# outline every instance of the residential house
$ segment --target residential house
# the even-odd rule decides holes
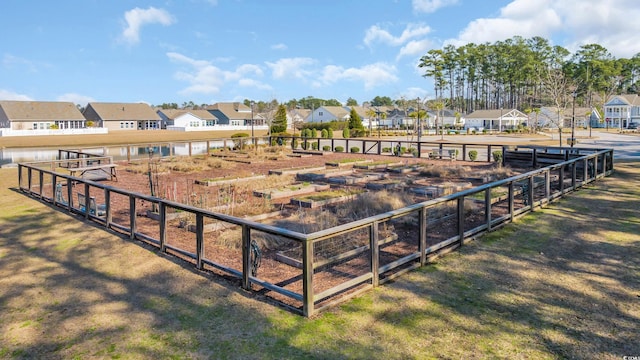
[[[483,129],[502,131],[509,129],[514,129],[521,125],[525,125],[528,119],[527,115],[516,109],[494,109],[490,110],[477,110],[465,116],[465,123],[464,127],[468,129],[484,130]]]
[[[371,117],[369,113],[369,109],[361,106],[322,106],[313,110],[305,119],[305,123],[327,123],[333,121],[349,121],[352,108],[360,116],[364,128],[370,128],[368,127],[376,128],[377,126],[376,119]]]
[[[230,102],[228,103],[217,103],[206,107],[205,109],[215,116],[218,120],[218,124],[223,125],[228,125],[247,128],[245,127],[253,125],[261,127],[261,128],[265,126],[265,122],[264,118],[255,112],[253,108],[245,105],[239,102]]]
[[[624,94],[622,95],[614,95],[610,97],[604,105],[604,121],[603,126],[621,129],[625,129],[628,128],[630,123],[640,124],[640,96],[636,94]]]
[[[0,128],[5,128],[13,130],[44,130],[53,128],[64,129],[81,129],[86,127],[85,118],[75,105],[71,102],[22,101],[0,101]]]
[[[591,108],[585,107],[571,107],[562,109],[557,107],[541,107],[539,113],[533,112],[529,114],[529,118],[528,125],[537,129],[544,128],[549,128],[553,129],[562,128],[572,128],[572,119],[574,122],[576,127],[587,127],[590,125],[593,127],[599,127],[600,123],[600,118],[598,112]]]
[[[297,108],[287,112],[287,128],[292,129],[295,133],[295,130],[300,128],[300,125],[304,123],[305,119],[310,115],[311,111],[310,109],[297,109]]]
[[[142,103],[114,103],[90,102],[85,109],[83,113],[84,117],[89,121],[93,121],[110,130],[136,130],[161,129],[161,118],[148,104]]]
[[[212,113],[206,110],[193,110],[171,109],[162,109],[157,111],[157,113],[162,120],[162,127],[169,130],[186,131],[206,131],[215,130],[218,120]]]
[[[456,112],[450,109],[442,109],[441,111],[433,110],[428,110],[427,112],[428,116],[425,122],[422,123],[428,128],[433,128],[437,125],[438,127],[451,128],[461,128],[465,127],[465,119],[462,115],[458,116]]]
[[[322,106],[312,110],[309,115],[305,119],[305,123],[327,123],[333,121],[348,121],[350,116],[350,108],[341,106]]]

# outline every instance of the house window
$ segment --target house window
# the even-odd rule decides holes
[[[324,115],[322,111],[321,110],[318,114],[319,116],[323,116]]]

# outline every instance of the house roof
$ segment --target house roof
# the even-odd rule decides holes
[[[476,110],[469,114],[464,117],[467,119],[484,119],[489,120],[494,119],[496,120],[502,118],[503,119],[510,118],[508,119],[519,118],[527,118],[527,115],[515,109],[490,109],[488,110]]]
[[[244,120],[251,119],[252,112],[250,107],[243,104],[239,102],[228,102],[224,103],[217,103],[206,107],[206,110],[212,111],[220,113],[229,119],[240,119]],[[254,112],[254,119],[256,115]]]
[[[557,117],[558,111],[558,107],[542,107],[541,110],[541,114],[545,115],[549,117]],[[575,117],[584,117],[588,113],[593,113],[593,109],[588,107],[575,107]],[[574,113],[574,109],[571,107],[563,109],[560,109],[560,113],[564,118],[568,118],[572,117]],[[529,115],[531,116],[536,115],[533,113]]]
[[[612,102],[616,99],[620,99],[621,100],[629,105],[636,106],[640,106],[640,97],[636,94],[623,94],[619,95],[611,95],[605,104],[605,106],[610,103]]]
[[[86,120],[73,102],[55,102],[33,101],[0,101],[0,111],[4,112],[8,120],[13,121],[26,121],[47,120],[51,121],[58,120]]]
[[[210,112],[206,110],[195,110],[173,109],[163,109],[157,111],[161,113],[168,119],[173,120],[185,114],[190,114],[200,119],[207,120],[216,120],[217,118]]]
[[[87,105],[85,113],[91,109],[97,114],[100,119],[104,121],[115,120],[115,121],[122,120],[160,120],[159,116],[148,104],[142,103],[112,103],[92,102]]]
[[[347,108],[340,106],[323,106],[321,109],[328,112],[336,117],[336,119],[343,119],[349,115],[350,110],[347,110]]]

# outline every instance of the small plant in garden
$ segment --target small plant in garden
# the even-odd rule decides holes
[[[471,161],[475,161],[477,159],[478,153],[476,150],[470,150],[468,154],[469,158]]]
[[[497,162],[501,163],[502,161],[502,151],[498,151],[500,150],[496,151],[493,151],[492,154],[494,161]]]
[[[323,151],[329,151],[331,150],[331,146],[328,145],[324,145],[322,148]]]
[[[391,152],[391,147],[383,147],[382,150],[382,152],[389,153],[387,152]]]
[[[317,142],[313,142],[312,144],[311,142],[311,146],[312,150],[318,150],[318,144]]]
[[[335,152],[344,152],[344,147],[342,146],[336,146],[335,148]]]
[[[359,147],[351,147],[350,150],[351,153],[359,153],[360,151]]]
[[[328,133],[327,129],[322,129],[321,133],[321,137],[323,138],[327,138],[328,137]]]
[[[345,138],[350,138],[350,132],[349,128],[344,128],[342,134],[344,139]]]

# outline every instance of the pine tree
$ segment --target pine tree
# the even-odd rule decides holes
[[[270,131],[271,134],[277,134],[286,132],[287,126],[287,119],[286,108],[284,104],[279,105],[275,115],[273,119]]]

